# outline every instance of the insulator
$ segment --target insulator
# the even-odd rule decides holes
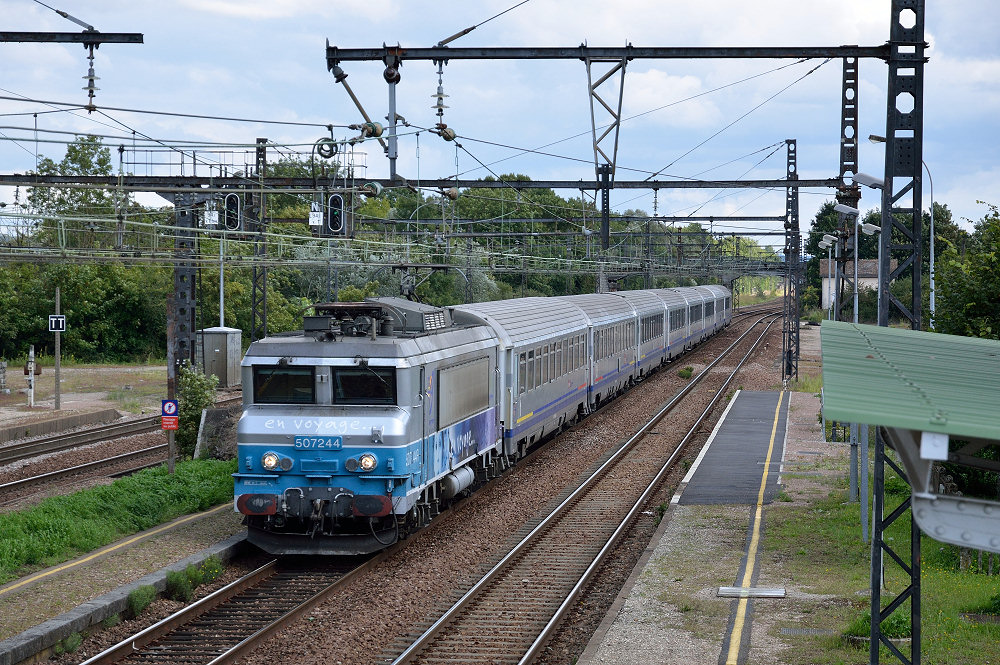
[[[87,76],[81,77],[88,81],[87,87],[82,88],[83,90],[92,91],[98,91],[99,89],[93,83],[101,78],[96,76],[93,67],[90,67]]]
[[[347,78],[348,76],[344,71],[339,65],[334,65],[331,71],[335,77],[335,82],[341,82]]]
[[[459,190],[453,187],[448,189],[443,192],[444,196],[451,200],[457,200],[459,194]]]
[[[387,83],[394,84],[399,82],[401,78],[399,71],[396,67],[389,66],[384,69],[383,76]]]
[[[368,137],[380,137],[382,134],[384,129],[381,123],[375,122],[365,122],[361,127],[362,135]]]
[[[456,132],[451,128],[445,127],[440,130],[441,137],[448,141],[454,141],[457,135]]]

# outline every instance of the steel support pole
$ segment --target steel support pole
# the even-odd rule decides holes
[[[251,334],[251,342],[267,336],[267,267],[261,260],[267,257],[266,222],[266,201],[263,193],[256,195],[257,206],[249,206],[252,215],[250,219],[251,227],[250,231],[254,234],[254,255],[256,260],[252,269],[251,313],[252,317]],[[257,138],[256,167],[258,180],[262,180],[266,175],[266,138]]]

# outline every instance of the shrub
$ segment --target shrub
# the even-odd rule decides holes
[[[683,379],[687,379],[691,377],[693,373],[693,369],[691,366],[687,366],[677,372],[678,376]]]
[[[154,586],[148,585],[142,585],[130,592],[127,598],[127,605],[130,616],[135,617],[139,616],[152,602],[156,598],[157,592]]]
[[[207,584],[212,582],[219,578],[224,570],[220,558],[216,555],[210,555],[202,564],[200,570],[202,577],[202,581]]]
[[[198,428],[200,424],[202,411],[213,404],[218,377],[214,375],[207,376],[196,367],[188,365],[182,365],[179,369],[177,377],[179,422],[176,440],[179,454],[186,457],[192,457],[197,441]]]
[[[121,614],[115,613],[101,621],[101,626],[106,629],[113,627],[117,625],[121,622]]]
[[[73,653],[81,645],[83,638],[79,632],[74,632],[63,640],[63,648],[66,653]]]
[[[202,584],[204,577],[202,572],[198,567],[193,564],[189,564],[184,571],[187,578],[193,590]]]
[[[910,614],[898,610],[882,621],[881,626],[882,634],[891,639],[906,638],[911,637]],[[867,610],[852,621],[844,632],[845,635],[863,637],[870,637],[871,627],[871,612]]]
[[[191,598],[193,594],[193,589],[190,581],[185,571],[168,571],[166,577],[166,586],[165,595],[171,599],[183,602],[188,602]]]

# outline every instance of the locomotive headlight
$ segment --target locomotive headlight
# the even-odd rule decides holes
[[[275,452],[266,452],[261,459],[261,463],[265,470],[272,471],[278,468],[280,462],[279,457]]]
[[[358,459],[360,470],[368,472],[373,471],[377,466],[377,459],[372,453],[364,453]]]

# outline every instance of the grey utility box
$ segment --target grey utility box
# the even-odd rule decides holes
[[[219,379],[218,387],[225,389],[239,386],[241,382],[241,364],[242,348],[241,344],[242,330],[228,327],[213,327],[196,331],[196,360],[202,364],[206,375],[216,375]]]

